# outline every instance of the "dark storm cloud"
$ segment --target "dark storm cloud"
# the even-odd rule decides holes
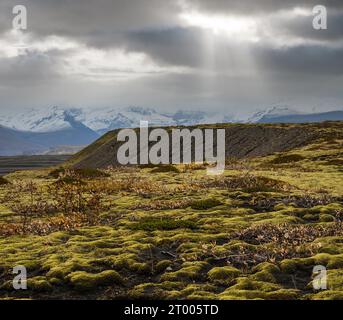
[[[319,32],[312,28],[312,17],[289,15],[282,17],[269,15],[279,11],[300,7],[312,8],[318,4],[317,0],[227,0],[185,0],[181,1],[171,0],[72,0],[24,0],[20,2],[28,7],[28,21],[29,31],[35,34],[39,37],[51,35],[57,35],[71,37],[95,47],[103,48],[125,46],[126,34],[131,33],[128,39],[130,47],[135,47],[134,40],[137,40],[137,46],[142,46],[142,40],[148,40],[154,48],[159,46],[162,54],[165,50],[161,47],[166,43],[162,34],[175,43],[187,46],[186,40],[190,45],[201,42],[202,34],[190,29],[185,31],[185,35],[177,35],[177,29],[182,27],[179,15],[182,11],[181,3],[187,4],[189,8],[198,8],[199,12],[208,13],[251,15],[265,15],[260,32],[263,37],[263,27],[273,28],[275,34],[300,37],[307,39],[315,39],[328,41],[342,38],[343,32],[343,0],[332,0],[320,1],[329,8],[328,30]],[[10,29],[12,16],[11,11],[14,4],[12,0],[2,0],[0,6],[0,30],[4,31]],[[188,56],[185,52],[186,65],[188,63]],[[200,36],[199,40],[190,38]]]
[[[262,67],[260,72],[288,72],[311,74],[343,74],[343,48],[339,47],[337,48],[324,45],[308,44],[302,44],[293,46],[271,47],[259,44],[240,44],[218,37],[214,44],[213,61],[218,72],[226,72],[232,67],[232,59],[238,59],[242,53],[249,51],[257,63]],[[189,29],[177,28],[167,30],[136,32],[128,35],[125,42],[128,50],[139,51],[146,52],[157,61],[171,65],[188,66],[194,68],[201,68],[204,63],[203,55],[206,45],[206,40],[203,31],[195,28]]]
[[[174,29],[154,30],[148,30],[129,33],[127,34],[124,42],[128,50],[139,51],[146,52],[155,59],[160,62],[172,65],[198,67],[201,65],[204,48],[203,32],[197,28],[172,28]]]
[[[25,89],[23,106],[30,100],[30,93],[33,100],[40,98],[50,104],[49,97],[58,102],[58,97],[63,97],[63,102],[86,104],[94,97],[95,105],[98,101],[97,94],[105,105],[127,102],[141,104],[170,107],[175,105],[178,109],[184,105],[204,107],[232,105],[249,105],[266,103],[279,97],[300,97],[314,88],[318,95],[333,95],[342,98],[338,93],[339,80],[343,73],[343,46],[339,43],[343,37],[343,0],[186,0],[182,1],[172,0],[21,0],[20,4],[26,5],[28,12],[28,28],[33,40],[43,40],[48,36],[56,35],[77,43],[81,53],[91,47],[106,51],[119,48],[124,49],[126,53],[144,53],[159,66],[166,67],[178,66],[189,67],[189,73],[172,73],[133,81],[114,86],[87,82],[86,77],[76,80],[64,72],[70,58],[70,51],[62,49],[29,51],[16,57],[0,55],[0,88],[3,101],[13,101],[17,86]],[[183,10],[194,9],[205,15],[225,15],[248,16],[259,20],[257,33],[261,42],[255,43],[213,34],[198,26],[190,26],[180,16]],[[326,5],[329,13],[327,30],[315,31],[312,26],[312,17],[288,14],[296,7],[309,9],[319,4]],[[12,28],[12,8],[16,3],[12,0],[0,0],[0,34]],[[115,73],[116,69],[95,63],[94,71]],[[206,68],[211,68],[217,81],[210,87]],[[52,88],[38,92],[35,87],[40,85]],[[260,86],[265,82],[269,89],[262,93]],[[252,77],[248,72],[257,72]],[[17,102],[21,96],[15,96]]]
[[[311,77],[325,75],[334,75],[338,76],[343,74],[343,48],[332,48],[314,45],[300,45],[294,47],[279,49],[265,48],[261,47],[256,49],[254,52],[256,58],[260,63],[262,71],[263,70],[271,72],[279,72],[283,74],[287,74],[291,73],[295,75],[300,74]]]
[[[312,8],[318,4],[318,0],[248,0],[186,0],[182,1],[170,0],[72,0],[24,0],[20,3],[26,5],[28,9],[28,21],[29,31],[41,36],[52,35],[58,35],[72,37],[96,47],[116,47],[126,32],[137,32],[154,29],[158,30],[163,29],[180,27],[180,20],[179,15],[182,10],[181,2],[185,3],[190,8],[198,8],[199,12],[209,13],[251,15],[266,15],[266,23],[275,29],[279,28],[280,32],[308,38],[335,39],[342,36],[343,0],[331,0],[319,1],[329,9],[329,29],[325,32],[313,31],[311,17],[289,17],[280,20],[280,16],[274,19],[268,15],[283,10],[299,7]],[[10,29],[12,24],[12,9],[14,2],[10,0],[2,0],[0,6],[0,30],[4,31]]]
[[[5,87],[20,87],[29,85],[33,87],[42,83],[51,82],[61,77],[58,72],[58,68],[56,68],[56,61],[53,56],[50,56],[34,52],[32,52],[25,55],[17,56],[9,60],[0,59],[0,86]]]
[[[158,0],[72,0],[24,0],[20,2],[28,8],[28,22],[29,30],[39,35],[59,35],[75,37],[97,37],[98,35],[116,33],[123,31],[141,29],[149,27],[168,25],[172,23],[176,12],[178,8],[175,1],[166,0],[162,1]],[[12,8],[15,4],[10,0],[2,0],[0,5],[1,11],[1,27],[7,29],[11,28],[11,14]]]

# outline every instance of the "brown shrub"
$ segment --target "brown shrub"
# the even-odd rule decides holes
[[[312,242],[317,238],[335,236],[343,236],[343,223],[337,223],[333,225],[295,225],[297,226],[286,224],[276,225],[270,224],[266,224],[250,227],[236,234],[237,238],[251,244],[260,244],[273,243],[281,245],[296,246]]]
[[[306,158],[301,155],[296,154],[293,154],[289,155],[279,155],[277,157],[268,163],[276,165],[280,164],[284,164],[293,163],[299,162],[305,159]]]
[[[6,179],[0,176],[0,186],[5,185],[7,185],[11,183]]]
[[[223,179],[217,179],[208,183],[207,182],[207,187],[212,187],[224,189],[229,189],[233,190],[240,189],[246,192],[268,192],[289,191],[292,187],[291,185],[285,182],[266,177],[260,176],[256,176],[249,174],[244,175],[235,176]]]
[[[98,221],[96,216],[88,216],[81,214],[74,213],[67,216],[66,215],[62,215],[45,220],[37,219],[30,221],[24,226],[20,223],[4,223],[0,224],[0,236],[4,236],[23,235],[27,234],[38,235],[47,235],[54,232],[61,231],[67,231],[74,230],[78,228],[88,226],[95,225]]]

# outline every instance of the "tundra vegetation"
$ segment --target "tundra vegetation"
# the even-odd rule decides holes
[[[206,166],[201,164],[105,168],[101,169],[65,167],[16,172],[0,179],[0,298],[5,299],[29,298],[34,299],[215,299],[303,299],[307,300],[330,299],[343,299],[343,123],[329,123],[312,129],[318,132],[316,138],[299,147],[271,155],[236,159],[227,158],[225,173],[220,177],[207,176]],[[324,265],[328,272],[328,290],[319,291],[313,290],[313,268],[317,265]],[[28,273],[28,290],[13,290],[13,268],[19,265],[26,266]]]

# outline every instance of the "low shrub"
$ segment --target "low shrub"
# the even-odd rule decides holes
[[[343,223],[335,223],[337,224],[319,225],[295,225],[283,224],[279,225],[267,224],[256,225],[237,233],[238,239],[254,245],[271,243],[284,244],[290,246],[298,246],[304,244],[313,242],[316,238],[339,236],[343,235]]]
[[[259,192],[270,192],[289,191],[292,187],[291,185],[285,182],[270,178],[262,176],[257,176],[249,174],[245,175],[235,176],[222,179],[217,179],[207,184],[207,187],[221,188],[226,189],[235,190],[239,189],[243,191],[248,193]]]
[[[79,178],[88,179],[105,178],[110,176],[109,174],[99,170],[98,169],[90,168],[70,169],[59,168],[50,172],[49,175],[50,176],[54,178],[58,178],[62,176],[78,176]]]

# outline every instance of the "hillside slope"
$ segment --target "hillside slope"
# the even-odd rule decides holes
[[[251,125],[238,125],[234,124],[226,125],[217,125],[216,128],[222,128],[226,130],[226,158],[238,158],[264,156],[278,152],[287,151],[307,144],[320,136],[328,124],[324,123],[323,124],[295,125],[259,125],[255,124]],[[88,167],[105,168],[109,166],[118,166],[116,155],[117,151],[121,144],[117,142],[117,138],[118,130],[108,133],[73,157],[68,164],[77,168]],[[342,130],[342,123],[330,124],[328,126],[337,126]],[[203,130],[207,126],[199,126]]]
[[[42,146],[33,142],[26,141],[26,139],[19,135],[17,131],[1,126],[0,127],[0,156],[19,155],[24,153],[39,152],[42,148]]]

